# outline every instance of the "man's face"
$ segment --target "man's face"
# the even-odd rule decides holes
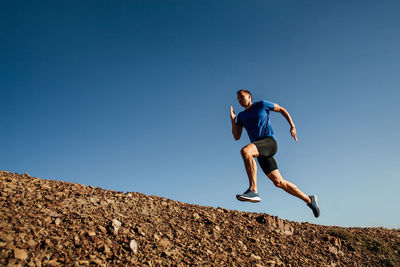
[[[237,95],[239,104],[243,107],[248,106],[251,102],[251,95],[243,91],[242,91]]]

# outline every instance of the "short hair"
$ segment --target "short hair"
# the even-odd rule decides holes
[[[237,91],[237,94],[238,96],[240,92],[243,92],[248,93],[252,98],[252,93],[251,95],[250,91],[243,89],[239,89],[241,90]]]

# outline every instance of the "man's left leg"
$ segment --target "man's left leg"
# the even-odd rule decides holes
[[[312,202],[311,201],[310,197],[302,192],[297,186],[283,178],[278,169],[276,169],[267,174],[268,178],[274,183],[274,185],[284,190],[290,194],[297,197],[301,199],[308,204]]]
[[[307,203],[308,207],[310,207],[315,217],[319,217],[320,213],[320,209],[319,209],[317,196],[313,195],[312,196],[308,196],[301,191],[297,186],[290,182],[284,179],[281,175],[278,169],[275,169],[267,174],[268,178],[278,187],[281,188],[292,195],[297,197],[301,199],[305,202]]]

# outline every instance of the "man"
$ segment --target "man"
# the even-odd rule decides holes
[[[252,103],[252,94],[247,90],[242,89],[237,92],[238,103],[246,110],[240,112],[237,117],[231,105],[230,114],[232,125],[232,133],[235,140],[239,140],[244,126],[250,139],[251,143],[242,148],[241,153],[245,166],[249,181],[249,189],[242,194],[236,196],[238,200],[243,201],[257,202],[261,201],[257,188],[257,166],[254,158],[256,157],[262,169],[268,177],[276,186],[301,199],[311,208],[315,217],[320,215],[317,196],[315,195],[309,196],[303,193],[297,186],[283,178],[279,171],[275,160],[273,157],[277,150],[277,145],[271,124],[269,115],[269,111],[280,112],[286,119],[291,126],[290,133],[297,143],[296,129],[292,119],[287,110],[275,103],[267,101],[261,101]]]

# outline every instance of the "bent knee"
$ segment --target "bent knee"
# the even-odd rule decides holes
[[[286,185],[286,181],[284,180],[274,180],[273,182],[276,187],[280,188],[284,188]]]
[[[241,149],[241,153],[242,157],[247,158],[251,157],[255,157],[258,156],[258,152],[256,147],[254,145],[250,144],[246,146]]]
[[[274,185],[279,188],[283,186],[282,185],[281,181],[273,181]]]

